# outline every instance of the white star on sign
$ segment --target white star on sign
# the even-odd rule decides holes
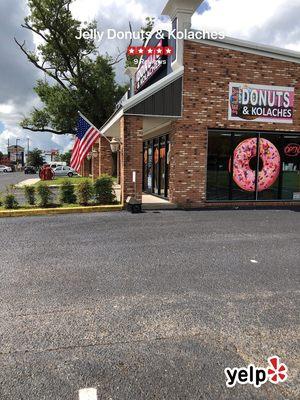
[[[129,51],[132,55],[134,53],[134,49],[130,49]]]
[[[151,54],[153,51],[153,49],[149,48],[148,50],[148,54]]]
[[[166,51],[167,54],[170,54],[171,53],[171,49],[167,48]]]
[[[157,53],[160,54],[162,53],[162,49],[157,49]]]
[[[143,54],[144,50],[143,49],[139,49],[138,52],[141,54]]]

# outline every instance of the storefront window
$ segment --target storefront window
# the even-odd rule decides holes
[[[300,200],[300,136],[291,136],[283,135],[282,156],[282,166],[281,187],[282,199],[295,200]]]
[[[228,169],[232,144],[232,137],[231,133],[218,134],[218,133],[211,132],[209,136],[208,149],[207,179],[207,200],[229,200],[230,178],[230,174]]]
[[[300,135],[294,135],[272,133],[268,134],[255,132],[218,132],[210,131],[208,139],[207,189],[207,200],[216,201],[238,201],[261,200],[265,201],[278,200],[300,200]]]

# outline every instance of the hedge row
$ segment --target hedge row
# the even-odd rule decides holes
[[[108,205],[116,203],[116,198],[113,186],[113,179],[111,176],[104,174],[92,184],[89,180],[84,180],[75,186],[75,185],[66,178],[63,182],[59,189],[59,202],[61,205],[66,204],[79,204],[85,206],[89,205],[92,202],[97,205]],[[37,187],[31,186],[25,186],[24,193],[27,203],[31,206],[37,205],[43,208],[53,205],[53,194],[50,188],[45,184],[41,182]],[[4,208],[9,209],[15,209],[19,207],[19,205],[13,192],[13,188],[9,187],[7,192],[2,201]]]

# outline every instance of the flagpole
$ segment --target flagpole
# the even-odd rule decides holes
[[[101,133],[101,131],[97,128],[96,128],[94,124],[93,124],[79,111],[78,110],[79,115],[84,119],[99,132],[101,136],[103,136],[110,144],[110,141],[105,134]]]

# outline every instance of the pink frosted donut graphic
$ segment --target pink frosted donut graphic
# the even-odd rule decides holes
[[[233,178],[236,184],[242,189],[250,192],[255,191],[255,171],[257,142],[257,138],[249,138],[239,144],[234,151],[233,172]],[[279,174],[280,170],[281,161],[279,153],[275,145],[266,139],[260,139],[260,145],[259,154],[261,166],[258,177],[258,190],[259,192],[270,188],[275,182]],[[254,163],[254,168],[250,166],[250,162]]]

